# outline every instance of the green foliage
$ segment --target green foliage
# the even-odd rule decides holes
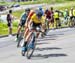
[[[13,21],[13,26],[16,27],[18,27],[18,22],[16,20],[14,23]]]
[[[23,5],[34,4],[38,4],[39,2],[39,4],[44,2],[42,1],[30,1],[28,2],[21,2],[18,4]]]
[[[0,26],[0,35],[7,35],[8,33],[8,28],[7,23],[2,23],[1,21]],[[17,26],[18,26],[17,22],[13,22],[13,33],[16,33],[17,31]]]
[[[54,9],[62,10],[62,11],[66,9],[70,10],[72,6],[73,7],[75,8],[75,5],[71,6],[73,5],[69,6],[62,7],[64,6],[60,7],[54,7]]]
[[[7,24],[5,23],[0,23],[0,27],[2,27],[2,29],[5,28],[7,28]]]
[[[20,19],[21,14],[25,11],[23,10],[20,10],[13,12],[13,14],[16,18]]]

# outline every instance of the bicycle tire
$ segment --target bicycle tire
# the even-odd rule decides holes
[[[22,35],[22,33],[20,33],[18,39],[17,47],[20,47],[20,43],[23,38]]]
[[[30,40],[31,38],[32,40],[32,41],[28,42],[27,45],[27,54],[26,55],[27,59],[30,59],[35,49],[35,34],[33,33],[32,32]],[[34,46],[34,48],[30,48],[30,46],[29,48],[30,42],[31,44],[33,40]]]

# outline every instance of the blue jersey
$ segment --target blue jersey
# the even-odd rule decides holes
[[[22,22],[23,21],[26,21],[27,17],[27,16],[24,12],[21,17]]]
[[[44,11],[42,10],[40,10],[42,14],[43,15],[44,15]]]
[[[44,14],[44,12],[41,6],[39,8],[39,12],[40,10],[43,16]]]
[[[27,15],[28,14],[24,13],[21,15],[21,24],[20,22],[21,26],[22,26],[26,23]]]

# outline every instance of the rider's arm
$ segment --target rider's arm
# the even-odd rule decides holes
[[[28,27],[28,23],[29,19],[28,21],[29,17],[27,17],[26,21],[25,26]]]
[[[30,20],[28,24],[28,27],[30,31],[31,29],[32,20]]]
[[[26,24],[24,25],[28,25],[28,23],[33,15],[34,13],[34,11],[31,11],[28,16],[26,20]]]

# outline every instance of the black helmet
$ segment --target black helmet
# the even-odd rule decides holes
[[[30,8],[26,8],[28,9],[25,9],[25,12],[30,11]]]
[[[12,13],[12,10],[9,10],[9,13]]]
[[[51,7],[51,10],[53,10],[53,7]]]
[[[38,10],[36,13],[36,14],[38,17],[42,17],[42,12]]]
[[[50,10],[48,8],[44,11],[48,12]]]
[[[42,10],[42,7],[39,7],[39,10]]]

